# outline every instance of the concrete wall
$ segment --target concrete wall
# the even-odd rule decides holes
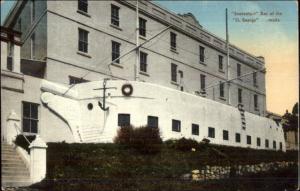
[[[91,82],[77,85],[71,90],[77,92],[78,97],[70,98],[70,102],[66,99],[62,99],[57,96],[48,99],[53,103],[51,109],[59,113],[62,108],[59,107],[63,102],[67,108],[71,107],[73,100],[80,100],[81,112],[73,111],[78,115],[77,120],[81,119],[78,123],[82,132],[90,128],[97,128],[100,130],[99,137],[99,142],[111,142],[116,135],[118,127],[118,113],[126,113],[131,115],[131,124],[137,127],[147,124],[147,115],[159,117],[159,126],[163,139],[179,138],[183,137],[190,138],[200,141],[204,138],[208,138],[208,127],[215,127],[215,138],[209,138],[211,143],[218,144],[265,149],[265,139],[269,139],[269,149],[273,149],[272,142],[276,140],[276,149],[279,150],[279,144],[281,141],[283,150],[285,150],[285,146],[282,126],[278,125],[272,120],[247,112],[245,113],[246,121],[246,129],[242,130],[240,111],[236,108],[194,95],[168,88],[158,85],[140,82],[130,82],[133,86],[133,93],[131,97],[124,97],[121,92],[121,87],[127,81],[107,81],[107,87],[117,87],[108,91],[107,105],[110,107],[108,112],[103,112],[98,106],[98,100],[102,101],[101,97],[102,93],[101,90],[93,90],[102,87],[100,82]],[[172,119],[181,120],[181,132],[176,132],[172,131]],[[197,136],[191,134],[191,127],[192,123],[200,125],[200,134]],[[229,140],[223,140],[222,130],[229,130]],[[241,133],[241,143],[235,143],[235,133]],[[261,146],[257,147],[256,140],[257,136],[261,138]],[[251,144],[246,144],[246,136],[251,135]],[[89,111],[87,107],[89,103],[93,104],[93,109]],[[70,95],[66,94],[67,98]]]
[[[77,1],[61,2],[63,1],[47,1],[47,7],[48,11],[47,16],[47,32],[48,36],[47,53],[48,58],[57,60],[60,64],[70,63],[97,72],[102,72],[130,80],[134,79],[135,52],[121,59],[120,67],[111,66],[110,72],[107,65],[111,62],[111,40],[121,43],[121,54],[126,52],[135,46],[135,11],[126,4],[113,1],[89,1],[88,10],[88,16],[81,14],[77,12]],[[153,4],[145,2],[141,4],[141,11],[140,16],[147,20],[147,29],[146,40],[166,27],[167,23],[160,20],[155,16],[154,7],[167,15],[166,18],[173,17],[179,19],[182,24],[181,28],[178,26],[165,32],[160,36],[145,45],[140,51],[148,53],[148,75],[140,75],[140,80],[159,84],[176,89],[178,89],[182,86],[186,92],[193,93],[200,90],[200,74],[206,74],[206,86],[208,86],[226,80],[226,54],[223,52],[225,45],[223,41],[204,31],[199,31],[209,36],[209,43],[200,39],[184,28],[184,21],[164,10],[154,6]],[[245,96],[243,97],[245,109],[250,112],[263,115],[265,110],[265,73],[259,72],[257,76],[258,87],[253,86],[252,74],[243,78],[243,81],[235,80],[231,88],[231,102],[233,106],[237,106],[237,87],[244,89]],[[264,63],[255,58],[232,46],[231,54],[237,55],[230,58],[230,78],[236,78],[236,67],[237,63],[241,64],[242,75],[264,67]],[[89,32],[88,55],[83,55],[78,53],[78,28],[81,28]],[[110,23],[110,10],[111,4],[117,5],[120,9],[120,28],[112,27]],[[184,76],[180,83],[176,84],[171,83],[171,63],[178,64],[178,69],[183,71]],[[223,99],[219,99],[219,88],[218,84],[213,88],[207,90],[207,98],[213,99],[222,103],[228,103]],[[176,52],[170,50],[170,31],[177,33],[177,48]],[[58,70],[48,65],[47,72],[47,79],[57,81],[57,79],[52,77]],[[205,47],[205,60],[204,64],[199,64],[199,46]],[[253,94],[257,94],[259,101],[259,111],[254,111],[253,100]],[[218,68],[218,56],[223,55],[223,64],[224,72],[220,72]],[[72,67],[64,67],[67,69],[64,75],[69,75],[66,73],[73,73]],[[68,77],[64,76],[64,80],[58,82],[63,83],[68,83]],[[225,99],[227,99],[227,87],[225,84]],[[252,59],[253,64],[249,64],[248,59]],[[103,75],[99,75],[98,79],[103,77]],[[140,38],[141,43],[145,41]],[[144,8],[147,3],[148,8]],[[217,45],[216,41],[222,45]]]
[[[23,92],[18,92],[14,90],[10,90],[1,88],[1,108],[6,108],[1,110],[1,129],[3,132],[2,139],[4,139],[7,126],[7,118],[10,112],[13,111],[21,118],[21,125],[22,123],[22,101],[31,102],[39,104],[38,109],[39,120],[38,125],[38,133],[46,142],[50,142],[54,141],[58,142],[60,141],[73,142],[74,140],[69,128],[65,126],[65,122],[60,119],[54,114],[48,111],[48,109],[44,107],[40,100],[41,93],[40,88],[41,79],[25,75],[23,78]],[[5,76],[1,75],[1,79],[2,83],[4,83],[12,78]]]

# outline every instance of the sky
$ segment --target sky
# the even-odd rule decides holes
[[[287,108],[290,112],[294,104],[298,101],[299,93],[299,74],[298,37],[298,8],[297,1],[157,1],[155,2],[175,13],[184,13],[191,12],[197,19],[204,29],[224,39],[226,38],[225,23],[225,9],[228,8],[228,15],[229,37],[230,43],[256,56],[261,56],[265,57],[266,77],[267,110],[281,115],[285,113]]]
[[[267,71],[266,78],[267,110],[281,115],[285,113],[286,109],[291,110],[294,104],[298,101],[299,93],[299,77],[298,39],[298,8],[297,1],[203,1],[172,1],[154,1],[158,4],[174,13],[186,13],[191,12],[197,19],[204,29],[224,39],[226,35],[225,30],[225,7],[228,11],[229,38],[230,43],[256,56],[264,56]],[[5,17],[15,1],[1,0],[1,23],[3,23]]]

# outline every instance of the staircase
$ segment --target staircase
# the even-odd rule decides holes
[[[81,135],[82,139],[83,142],[88,143],[99,142],[102,135],[101,129],[98,127],[92,127],[86,128],[88,127],[83,127]]]
[[[27,186],[31,184],[30,179],[30,173],[25,164],[19,155],[13,147],[13,146],[3,143],[1,143],[1,156],[2,154],[1,161],[1,167],[2,173],[1,177],[2,179],[1,184],[2,182],[2,187],[16,187]]]

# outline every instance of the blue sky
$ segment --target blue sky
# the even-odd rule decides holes
[[[256,56],[261,55],[265,57],[267,71],[266,78],[267,100],[267,106],[268,110],[282,114],[284,113],[286,109],[291,109],[299,97],[298,92],[299,87],[298,76],[298,62],[298,10],[297,1],[154,1],[174,13],[184,13],[191,12],[198,20],[204,29],[224,39],[225,39],[225,8],[228,8],[229,24],[229,37],[231,43]],[[5,0],[1,2],[1,24],[12,5],[14,1],[9,1]],[[250,16],[234,16],[235,11],[237,13],[252,13],[257,12],[257,14]],[[237,22],[236,19],[258,19],[254,22]],[[282,14],[276,16],[270,15],[273,12]],[[272,22],[267,20],[272,18],[277,20]],[[261,15],[262,12],[269,14],[268,16]]]

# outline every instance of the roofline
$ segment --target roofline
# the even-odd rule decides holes
[[[152,1],[147,1],[147,3],[149,3],[153,5],[162,9],[178,19],[179,19],[184,22],[196,27],[200,30],[223,42],[224,43],[227,41],[221,37],[220,37],[209,31],[203,26],[199,23],[201,27],[201,28],[198,26],[196,26],[192,23],[185,20],[178,15],[178,13],[172,11],[165,7],[161,5],[156,2]],[[238,46],[234,44],[229,41],[229,46],[236,49],[245,54],[252,57],[263,64],[265,64],[265,60],[263,60],[263,61],[259,59],[260,55],[258,56],[251,53],[238,47]],[[199,22],[197,19],[196,20]]]
[[[21,11],[23,7],[24,7],[27,2],[27,0],[23,1],[24,0],[18,0],[14,5],[11,10],[10,10],[3,23],[3,26],[7,28],[10,28],[14,22],[16,17]]]

